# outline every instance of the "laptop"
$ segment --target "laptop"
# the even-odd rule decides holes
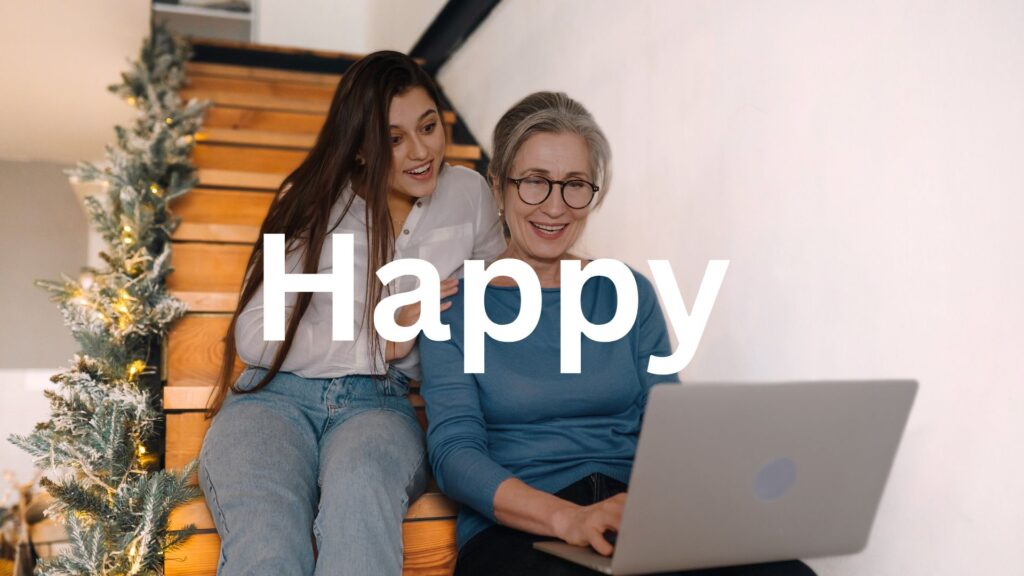
[[[878,505],[918,387],[915,381],[893,380],[756,384],[704,384],[660,385],[651,389],[634,464],[627,500],[612,557],[601,556],[588,547],[580,547],[561,542],[537,542],[535,548],[606,574],[625,575],[715,567],[857,553],[866,546]]]

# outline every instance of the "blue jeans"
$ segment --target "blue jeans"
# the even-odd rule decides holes
[[[400,575],[403,567],[402,522],[409,505],[425,489],[427,470],[423,433],[408,398],[408,379],[393,369],[384,380],[358,375],[327,379],[308,379],[289,373],[278,373],[263,390],[249,394],[230,393],[207,433],[200,456],[200,484],[222,542],[218,576],[291,575]],[[255,386],[267,371],[251,368],[242,373],[236,385],[242,390]],[[313,538],[318,554],[314,561]]]

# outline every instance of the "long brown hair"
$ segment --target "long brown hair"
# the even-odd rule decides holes
[[[389,110],[392,99],[415,87],[423,87],[435,103],[444,130],[440,93],[432,79],[408,55],[391,51],[381,51],[365,56],[346,71],[335,92],[324,124],[313,147],[301,165],[285,179],[276,193],[247,264],[247,272],[236,308],[224,339],[224,351],[219,380],[209,402],[208,418],[219,412],[230,388],[237,393],[255,392],[263,388],[279,371],[290,349],[299,324],[311,301],[312,293],[298,293],[294,308],[286,327],[286,333],[267,373],[255,387],[239,390],[231,383],[237,350],[234,337],[237,319],[263,282],[263,235],[279,233],[286,235],[289,252],[305,247],[302,273],[316,273],[325,239],[351,207],[354,195],[348,199],[337,222],[329,222],[330,213],[348,183],[361,192],[366,204],[368,259],[365,312],[362,324],[372,335],[375,331],[372,309],[382,297],[383,287],[374,273],[393,257],[394,245],[391,216],[387,201],[392,160],[389,125]],[[383,359],[383,352],[377,338],[370,338],[372,357]]]

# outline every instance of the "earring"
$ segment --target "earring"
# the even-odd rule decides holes
[[[366,163],[364,158],[360,155],[356,155],[356,161],[357,165],[361,166],[365,166]]]

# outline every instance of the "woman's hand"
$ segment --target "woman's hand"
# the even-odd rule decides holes
[[[415,344],[416,338],[401,342],[388,341],[386,346],[385,359],[389,362],[403,358],[410,353]],[[420,302],[400,307],[396,315],[396,324],[405,327],[414,325],[419,319],[421,311]],[[458,279],[446,279],[441,281],[440,288],[441,305],[440,311],[445,311],[453,305],[450,301],[443,301],[458,292]]]
[[[556,536],[568,543],[581,546],[590,545],[597,553],[607,556],[612,554],[615,547],[604,538],[605,531],[618,532],[626,499],[626,493],[621,493],[612,497],[589,506],[584,506],[559,510],[552,521]]]

